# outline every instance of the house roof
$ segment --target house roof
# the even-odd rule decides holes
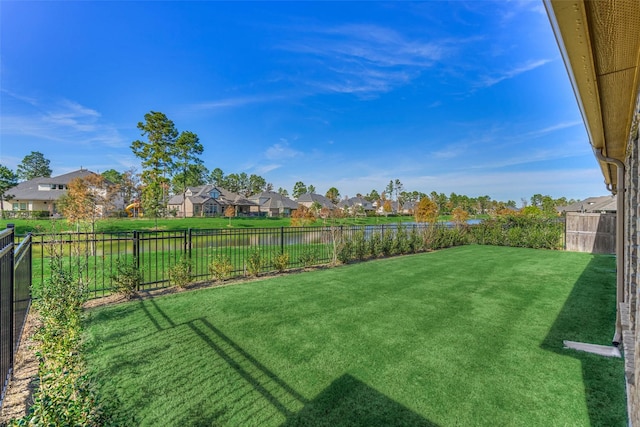
[[[269,209],[282,209],[286,208],[291,209],[298,209],[298,203],[276,192],[270,191],[265,191],[265,192],[248,197],[248,200],[258,204],[262,207]]]
[[[297,200],[298,203],[317,203],[323,208],[335,209],[336,205],[332,201],[326,197],[319,194],[313,193],[306,193],[299,196]]]
[[[361,197],[351,197],[353,198],[343,199],[338,203],[338,207],[342,208],[346,207],[350,208],[356,206],[362,206],[364,210],[374,210],[373,203]]]
[[[194,205],[202,205],[209,201],[214,201],[222,206],[250,206],[255,205],[255,203],[238,194],[214,185],[208,184],[203,186],[187,187],[186,193],[192,193],[186,196]],[[181,205],[183,202],[183,194],[176,194],[171,197],[168,202],[168,205]],[[216,190],[220,193],[220,197],[216,199],[210,198],[210,192]]]
[[[18,200],[45,201],[56,200],[66,193],[67,189],[50,189],[44,190],[38,189],[43,186],[58,185],[66,186],[72,180],[76,178],[83,178],[90,175],[97,175],[93,172],[85,169],[80,169],[66,174],[50,177],[39,177],[19,183],[18,185],[7,190],[6,194],[12,197],[9,200]]]
[[[617,212],[617,196],[608,195],[608,196],[591,197],[566,206],[556,208],[560,212]]]
[[[545,5],[586,127],[590,143],[594,151],[608,157],[624,162],[631,142],[629,136],[637,132],[640,119],[640,101],[638,92],[640,84],[640,4],[638,0],[595,1],[575,0],[544,0]],[[613,191],[617,191],[617,167],[599,158],[600,167],[605,178],[605,182]]]

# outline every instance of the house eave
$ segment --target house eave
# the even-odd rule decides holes
[[[577,100],[592,148],[606,157],[624,162],[630,134],[637,131],[638,109],[638,92],[640,79],[640,2],[635,0],[597,1],[570,0],[543,0]],[[615,166],[602,160],[598,160],[607,185],[615,191],[617,186],[617,170]]]

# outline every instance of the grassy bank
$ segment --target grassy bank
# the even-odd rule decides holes
[[[613,333],[615,286],[613,257],[504,247],[466,246],[436,252],[376,261],[133,302],[91,310],[87,317],[88,359],[90,369],[100,381],[99,392],[120,415],[136,425],[368,425],[515,425],[625,425],[623,362],[563,349],[562,339],[608,344]]]

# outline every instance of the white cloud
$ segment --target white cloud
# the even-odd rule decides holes
[[[274,160],[288,159],[302,155],[302,153],[290,147],[288,141],[282,138],[281,143],[277,143],[268,148],[265,152],[265,156],[267,159]]]
[[[190,108],[194,110],[213,110],[235,108],[249,105],[266,103],[285,98],[283,95],[262,95],[258,96],[244,96],[219,99],[192,104]]]
[[[540,59],[542,60],[529,61],[524,64],[511,69],[510,70],[502,71],[493,76],[489,76],[485,77],[479,82],[478,87],[489,87],[499,83],[505,80],[513,78],[519,75],[535,69],[544,65],[552,61],[549,59]]]
[[[397,31],[376,25],[353,24],[326,28],[316,27],[295,28],[292,40],[279,46],[280,49],[296,53],[300,61],[313,64],[314,72],[305,76],[306,80],[302,82],[318,91],[355,94],[360,97],[372,97],[408,83],[420,75],[421,71],[432,66],[447,57],[455,44],[452,40],[426,41],[407,37]],[[321,69],[323,74],[315,72],[315,69]]]
[[[254,168],[255,172],[260,175],[269,173],[270,172],[278,169],[282,167],[282,165],[280,164],[264,164],[266,165],[261,165]]]
[[[9,114],[2,114],[1,119],[2,126],[1,131],[3,135],[27,136],[70,145],[74,146],[95,143],[111,147],[122,147],[125,143],[118,130],[113,126],[102,121],[101,114],[97,111],[72,100],[64,99],[52,103],[12,94],[11,96],[28,104],[27,108],[12,106]]]
[[[575,121],[567,122],[563,122],[550,126],[530,132],[524,135],[528,137],[538,137],[550,133],[560,130],[569,128],[584,124],[580,119]]]

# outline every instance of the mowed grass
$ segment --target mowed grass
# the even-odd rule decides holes
[[[609,345],[614,330],[615,260],[611,256],[487,246],[465,246],[430,253],[393,258],[191,292],[94,309],[87,313],[87,361],[103,399],[126,424],[148,426],[254,425],[259,426],[400,426],[550,426],[626,425],[623,361],[563,349],[562,339]]]

